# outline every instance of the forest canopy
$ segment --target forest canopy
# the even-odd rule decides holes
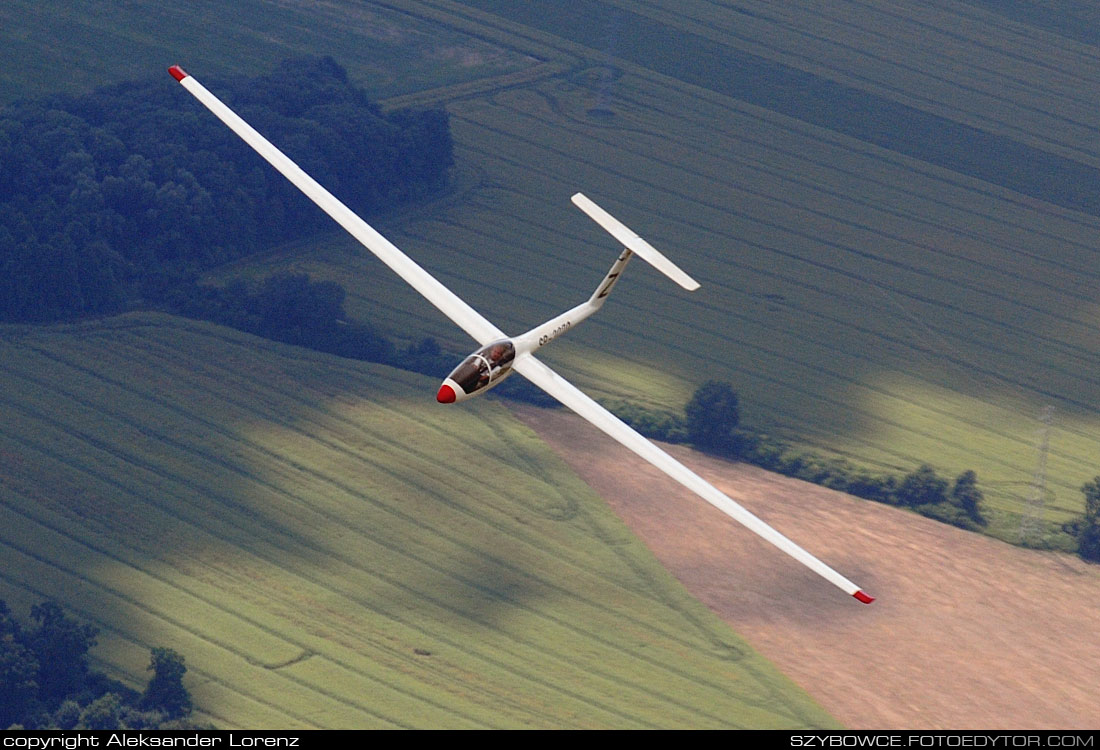
[[[0,108],[0,321],[40,322],[116,311],[143,297],[152,301],[173,281],[277,243],[307,236],[329,226],[327,218],[164,73],[147,80],[120,84],[83,96],[55,96]],[[330,57],[287,60],[272,75],[207,82],[210,88],[356,212],[367,214],[431,192],[445,184],[453,157],[448,118],[442,110],[382,112]]]

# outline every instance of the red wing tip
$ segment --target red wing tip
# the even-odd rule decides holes
[[[171,75],[178,81],[182,81],[186,77],[189,75],[184,71],[177,65],[172,65],[168,70]]]
[[[857,600],[865,604],[870,604],[876,599],[868,595],[861,590],[857,590],[853,595]]]

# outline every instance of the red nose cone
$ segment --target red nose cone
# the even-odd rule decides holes
[[[455,393],[451,386],[444,384],[440,388],[437,394],[437,401],[440,403],[453,403],[456,399]]]

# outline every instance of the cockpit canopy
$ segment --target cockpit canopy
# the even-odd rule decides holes
[[[515,347],[510,339],[500,339],[486,345],[469,356],[450,373],[449,379],[458,385],[467,396],[496,384],[510,373],[515,357]]]

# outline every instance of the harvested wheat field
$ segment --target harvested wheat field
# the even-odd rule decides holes
[[[855,728],[973,729],[1095,728],[1100,724],[1100,569],[1069,555],[1025,550],[896,509],[767,472],[756,467],[720,461],[673,445],[667,449],[725,492],[879,598],[870,607],[859,604],[745,530],[570,413],[517,407],[514,411],[592,485],[685,586],[847,726]]]

